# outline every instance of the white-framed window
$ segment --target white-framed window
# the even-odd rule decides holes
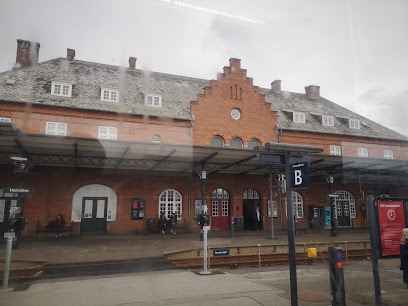
[[[231,112],[231,117],[235,120],[241,119],[240,118],[241,114],[239,110],[237,109],[233,109]]]
[[[217,188],[215,189],[214,189],[211,195],[211,198],[214,199],[229,199],[229,195],[228,191],[222,188]]]
[[[259,198],[259,193],[254,189],[248,189],[244,192],[243,199],[259,199],[260,197]]]
[[[360,129],[360,120],[356,119],[349,119],[349,127],[353,129]]]
[[[351,218],[356,218],[355,200],[352,194],[346,191],[338,191],[333,194],[335,194],[339,195],[339,197],[334,199],[333,203],[334,207],[335,217],[336,219],[339,212],[340,213],[340,215],[342,210],[341,207],[336,207],[336,201],[345,201],[349,203],[345,205],[344,206],[343,208],[345,211],[344,217],[350,215]]]
[[[383,150],[384,158],[385,159],[393,159],[393,151],[391,150]]]
[[[330,145],[330,155],[336,155],[341,156],[341,146],[334,145]]]
[[[210,143],[210,146],[217,147],[224,147],[224,139],[220,136],[213,136]]]
[[[293,112],[293,122],[300,123],[305,123],[305,113],[301,112]]]
[[[52,83],[51,90],[51,95],[65,97],[71,97],[72,93],[72,83],[60,82],[53,81]]]
[[[228,201],[222,201],[222,216],[228,216]]]
[[[118,102],[119,100],[119,91],[115,89],[103,88],[101,88],[101,101],[108,102]]]
[[[148,94],[147,96],[146,94],[146,105],[151,106],[157,107],[161,107],[162,101],[162,97],[159,95],[152,94]]]
[[[218,201],[212,201],[212,216],[219,216],[218,207]]]
[[[241,149],[243,148],[243,144],[241,140],[242,139],[240,139],[236,137],[234,138],[232,138],[230,142],[230,148],[234,148]]]
[[[49,135],[53,135],[66,136],[67,134],[67,123],[59,122],[55,122],[47,121],[46,124],[46,134]]]
[[[303,199],[301,195],[298,192],[292,191],[292,197],[293,211],[294,215],[298,218],[303,218]],[[286,217],[287,215],[287,198],[285,198],[286,206]]]
[[[161,194],[159,198],[159,217],[164,213],[167,219],[171,218],[170,217],[173,212],[179,221],[180,220],[182,215],[182,198],[181,194],[177,191],[172,189],[168,189]]]
[[[322,124],[325,126],[334,126],[334,117],[329,115],[323,115],[322,118]]]
[[[11,122],[11,118],[5,117],[0,117],[0,122]]]
[[[160,135],[156,134],[152,137],[152,143],[160,143],[162,142],[161,137]]]
[[[252,149],[257,146],[260,146],[260,142],[256,139],[251,139],[248,143],[248,149]]]
[[[368,157],[368,149],[366,148],[358,148],[358,157]]]
[[[117,139],[117,127],[101,126],[99,126],[98,137],[98,138],[103,139]]]

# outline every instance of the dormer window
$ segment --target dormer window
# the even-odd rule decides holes
[[[108,102],[118,102],[119,98],[119,91],[115,89],[103,88],[101,88],[101,101]]]
[[[356,119],[349,119],[349,127],[353,129],[360,129],[360,120]]]
[[[322,124],[325,126],[334,126],[334,117],[329,115],[323,115],[322,118]]]
[[[293,112],[293,122],[300,123],[305,123],[305,113],[301,112]]]
[[[146,97],[146,105],[151,106],[157,107],[161,107],[162,99],[163,98],[159,95],[149,94]]]
[[[71,97],[72,93],[72,83],[64,82],[59,82],[53,81],[52,84],[51,91],[51,95],[56,96],[67,97]]]

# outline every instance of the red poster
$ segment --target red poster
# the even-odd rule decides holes
[[[378,201],[379,222],[381,239],[382,253],[383,256],[395,255],[399,255],[399,248],[401,241],[402,229],[405,228],[405,220],[403,202],[401,201]]]

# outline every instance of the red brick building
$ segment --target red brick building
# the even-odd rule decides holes
[[[330,191],[341,195],[335,202],[338,225],[344,227],[365,227],[364,194],[379,196],[407,197],[407,182],[408,138],[321,97],[319,85],[306,86],[304,94],[282,91],[280,79],[271,83],[271,88],[259,88],[241,67],[241,60],[233,58],[214,81],[139,70],[136,66],[136,58],[131,57],[127,68],[75,60],[75,50],[67,49],[67,57],[38,63],[39,44],[18,39],[16,67],[0,74],[0,121],[13,123],[19,132],[0,132],[0,188],[22,185],[35,189],[35,193],[23,196],[24,215],[29,221],[25,234],[35,233],[37,223],[52,220],[60,213],[73,222],[75,233],[100,231],[110,233],[146,231],[149,219],[157,220],[162,212],[168,217],[175,211],[181,228],[199,230],[194,218],[201,207],[202,187],[210,216],[212,229],[228,229],[231,216],[239,219],[237,227],[250,230],[254,228],[255,207],[260,205],[264,228],[270,228],[270,195],[269,172],[273,173],[272,198],[275,208],[274,227],[286,228],[285,197],[279,179],[284,172],[279,164],[271,168],[259,163],[259,153],[252,148],[272,142],[323,147],[323,154],[311,154],[311,187],[293,192],[294,209],[301,227],[309,227],[313,218],[313,209],[331,205],[327,195]],[[2,190],[0,194],[0,230],[5,230],[10,207],[20,205],[16,194],[7,193]],[[27,160],[23,162],[10,159],[16,156]],[[202,181],[202,171],[206,171],[206,181]]]

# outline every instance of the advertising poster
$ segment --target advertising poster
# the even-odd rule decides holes
[[[275,200],[271,201],[273,202],[273,208],[274,214],[274,218],[277,218],[278,216],[277,205],[277,201]],[[272,217],[271,216],[271,209],[270,200],[268,200],[268,218]]]
[[[401,241],[402,229],[405,228],[405,219],[403,201],[378,201],[378,205],[379,223],[381,240],[382,256],[399,255],[399,248]]]

